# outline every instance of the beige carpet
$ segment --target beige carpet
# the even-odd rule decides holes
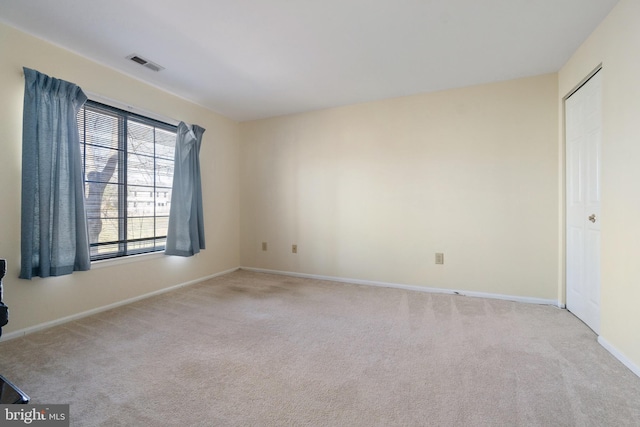
[[[33,403],[70,403],[72,426],[442,426],[607,426],[640,425],[640,380],[597,343],[595,334],[568,312],[557,308],[494,300],[413,292],[238,271],[203,283],[0,344],[0,371],[30,394]]]

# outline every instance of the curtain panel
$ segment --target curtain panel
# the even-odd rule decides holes
[[[30,279],[34,276],[46,277],[69,274],[76,270],[90,270],[89,247],[84,199],[84,190],[81,155],[76,117],[78,111],[88,98],[76,84],[50,77],[32,69],[24,68],[25,84],[23,124],[21,252],[21,278]]]
[[[190,127],[183,122],[178,125],[176,140],[173,185],[165,255],[191,256],[205,249],[205,238],[199,154],[202,136],[206,129],[195,125]]]

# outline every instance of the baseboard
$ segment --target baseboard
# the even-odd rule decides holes
[[[494,299],[498,299],[532,304],[561,306],[560,302],[556,300],[538,298],[507,295],[459,290],[455,290],[440,288],[427,287],[386,282],[375,281],[327,276],[293,272],[247,267],[239,267],[243,270],[256,272],[314,279],[345,283],[373,286],[402,289],[422,292],[437,293]]]
[[[608,351],[616,358],[628,368],[636,375],[640,378],[640,366],[635,364],[605,339],[600,336],[598,338],[598,343]]]
[[[105,311],[125,305],[154,296],[169,292],[184,287],[199,283],[209,279],[231,273],[238,270],[238,267],[207,276],[192,280],[138,296],[100,307],[40,324],[33,326],[8,333],[2,335],[1,341],[5,341],[16,338],[22,337],[28,334],[43,330],[52,327],[99,313]]]

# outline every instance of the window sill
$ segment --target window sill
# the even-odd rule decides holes
[[[94,261],[91,262],[91,269],[97,269],[105,267],[109,267],[117,265],[125,264],[142,261],[145,261],[162,257],[164,257],[164,251],[160,251],[158,252],[154,252],[135,255],[131,255],[127,256],[109,259]]]

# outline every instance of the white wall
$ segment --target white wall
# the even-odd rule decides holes
[[[602,205],[601,225],[602,231],[601,337],[633,364],[640,367],[640,245],[640,146],[640,0],[621,0],[609,15],[559,72],[559,102],[562,107],[562,98],[597,66],[602,62],[603,94]]]
[[[559,275],[559,202],[557,74],[344,107],[241,124],[241,260],[242,266],[374,281],[558,300]],[[445,252],[445,265],[434,265],[434,252]],[[298,244],[298,255],[290,253],[293,244]],[[261,251],[261,242],[268,242],[268,251]]]
[[[4,298],[10,309],[10,322],[3,330],[3,335],[108,305],[239,266],[238,127],[236,123],[195,105],[9,27],[0,23],[0,93],[3,97],[0,106],[0,256],[8,260],[8,273],[4,280],[5,289]],[[102,95],[164,116],[198,124],[206,128],[201,149],[203,191],[207,248],[197,256],[188,259],[160,256],[144,257],[135,262],[108,266],[57,278],[25,280],[18,279],[20,260],[20,229],[22,108],[24,85],[22,70],[24,65],[52,76],[74,82],[86,91]]]

